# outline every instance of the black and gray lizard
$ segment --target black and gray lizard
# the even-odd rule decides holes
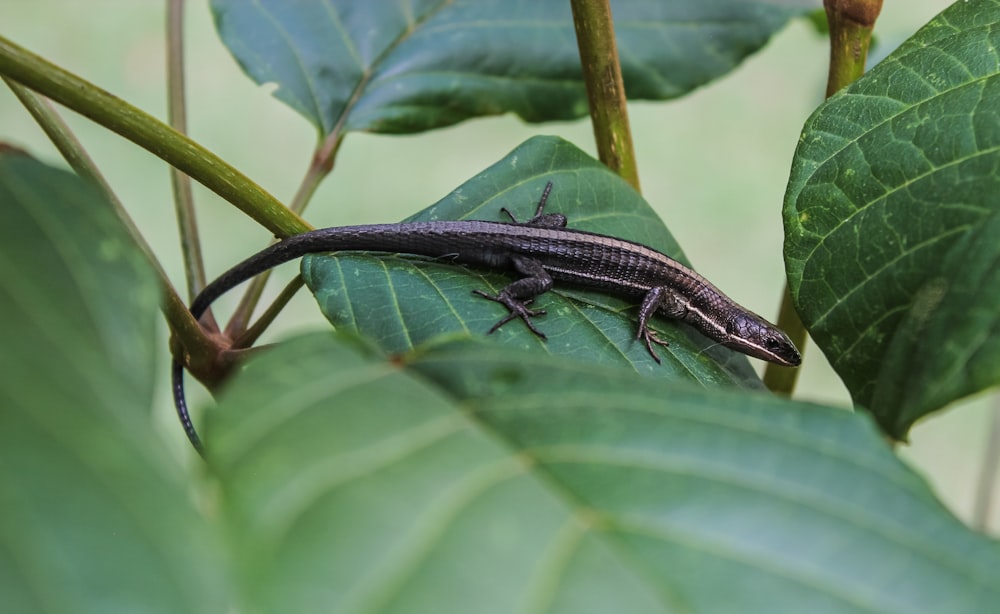
[[[787,366],[797,366],[801,361],[799,352],[783,331],[733,301],[700,275],[675,260],[649,247],[614,237],[566,228],[566,216],[542,212],[552,186],[551,181],[545,188],[533,219],[520,223],[505,209],[512,222],[468,221],[441,221],[332,227],[306,232],[283,240],[242,261],[206,286],[194,300],[190,309],[194,317],[199,319],[217,298],[235,286],[275,266],[310,253],[348,251],[404,253],[434,257],[447,257],[455,262],[518,272],[522,277],[492,295],[476,290],[479,295],[504,305],[510,313],[491,328],[489,334],[515,318],[520,318],[535,335],[546,338],[530,319],[546,312],[527,308],[534,298],[550,289],[555,281],[596,289],[614,296],[641,298],[636,339],[643,341],[651,356],[659,363],[653,344],[666,345],[647,324],[655,313],[685,322],[719,344],[759,359]],[[173,365],[173,393],[178,414],[190,442],[201,452],[202,445],[188,413],[183,386],[183,365],[175,359]]]

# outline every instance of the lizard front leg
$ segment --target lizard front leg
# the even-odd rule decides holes
[[[501,207],[500,211],[509,217],[513,223],[523,226],[528,226],[548,228],[562,228],[567,226],[567,219],[565,215],[557,213],[544,213],[544,209],[549,195],[554,184],[550,181],[548,181],[536,209],[534,216],[526,222],[522,222],[516,218],[512,212],[505,207]]]
[[[644,342],[649,353],[657,363],[661,363],[661,359],[653,348],[653,343],[665,347],[669,345],[668,341],[660,338],[656,332],[649,327],[649,319],[659,310],[663,311],[665,315],[672,317],[679,318],[683,316],[686,310],[684,304],[675,293],[668,288],[660,286],[651,288],[645,296],[640,306],[638,327],[636,339]]]

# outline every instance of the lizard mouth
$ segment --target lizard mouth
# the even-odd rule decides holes
[[[783,339],[769,338],[759,344],[745,340],[731,341],[724,342],[723,345],[756,358],[782,366],[795,367],[801,365],[801,354],[792,342],[782,334]]]

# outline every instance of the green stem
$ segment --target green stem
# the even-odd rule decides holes
[[[807,332],[795,308],[786,282],[777,322],[778,327],[785,331],[789,338],[804,356],[808,337]],[[786,367],[768,363],[765,368],[763,382],[768,389],[778,394],[791,395],[794,390],[798,377],[800,369],[796,367]]]
[[[296,275],[286,286],[256,322],[245,330],[233,343],[233,349],[242,349],[249,348],[265,331],[304,284],[304,280],[301,275]]]
[[[207,283],[194,205],[194,201],[190,177],[172,167],[170,173],[182,253],[187,283],[188,297],[191,301]],[[181,134],[187,134],[184,70],[183,25],[185,1],[181,0],[167,0],[167,105],[168,123]]]
[[[47,100],[24,86],[3,76],[3,80],[42,129],[70,167],[82,178],[94,184],[104,195],[113,206],[119,215],[124,214],[124,209],[119,199],[70,129]]]
[[[303,211],[321,182],[332,170],[335,157],[343,140],[343,135],[340,131],[341,121],[335,130],[324,139],[314,153],[311,163],[290,205],[292,211],[299,214]],[[242,336],[258,303],[271,274],[270,270],[262,273],[249,282],[247,289],[233,313],[226,328],[226,335],[232,338]],[[270,321],[264,321],[265,327]],[[255,327],[261,325],[259,320]]]
[[[987,532],[989,528],[990,511],[1000,458],[1000,396],[993,399],[995,404],[990,416],[990,427],[985,448],[979,477],[975,491],[975,499],[973,509],[972,526],[982,532]]]
[[[599,158],[603,163],[630,183],[636,190],[640,189],[636,159],[628,119],[625,93],[617,49],[609,0],[572,0],[571,4],[581,63],[589,100],[590,111]]]
[[[857,79],[864,73],[867,55],[875,22],[881,10],[883,0],[823,0],[829,26],[830,46],[830,58],[826,96],[830,96]],[[794,307],[794,302],[786,281],[777,325],[784,330],[804,354],[807,337],[806,329]],[[764,383],[773,392],[790,395],[794,390],[799,370],[768,364],[764,374]]]
[[[826,96],[829,97],[858,78],[864,73],[874,25],[882,6],[882,0],[823,0],[829,26],[830,46],[830,60]]]
[[[343,141],[343,133],[338,130],[342,122],[339,122],[336,130],[328,135],[321,143],[314,153],[309,167],[290,205],[291,209],[297,213],[302,213],[318,187],[321,181],[332,171],[336,155]]]
[[[307,223],[255,183],[207,149],[146,113],[103,90],[7,40],[0,36],[0,73],[83,115],[139,145],[187,174],[238,208],[279,237],[285,237],[312,229]]]
[[[118,198],[85,150],[62,119],[47,101],[22,85],[8,79],[2,78],[37,122],[73,170],[82,178],[94,184],[105,196],[129,234],[151,265],[157,277],[163,299],[161,308],[169,325],[193,352],[211,352],[215,346],[195,320],[172,284],[167,274]]]

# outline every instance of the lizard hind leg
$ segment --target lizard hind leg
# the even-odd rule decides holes
[[[513,255],[511,260],[516,270],[526,276],[505,286],[498,294],[494,295],[478,290],[472,291],[477,295],[502,304],[508,309],[509,314],[500,320],[486,333],[491,334],[507,323],[514,319],[521,319],[532,333],[544,340],[548,337],[533,324],[532,318],[546,314],[546,310],[534,310],[527,308],[537,296],[547,291],[552,287],[553,281],[551,277],[538,261],[523,256]]]

